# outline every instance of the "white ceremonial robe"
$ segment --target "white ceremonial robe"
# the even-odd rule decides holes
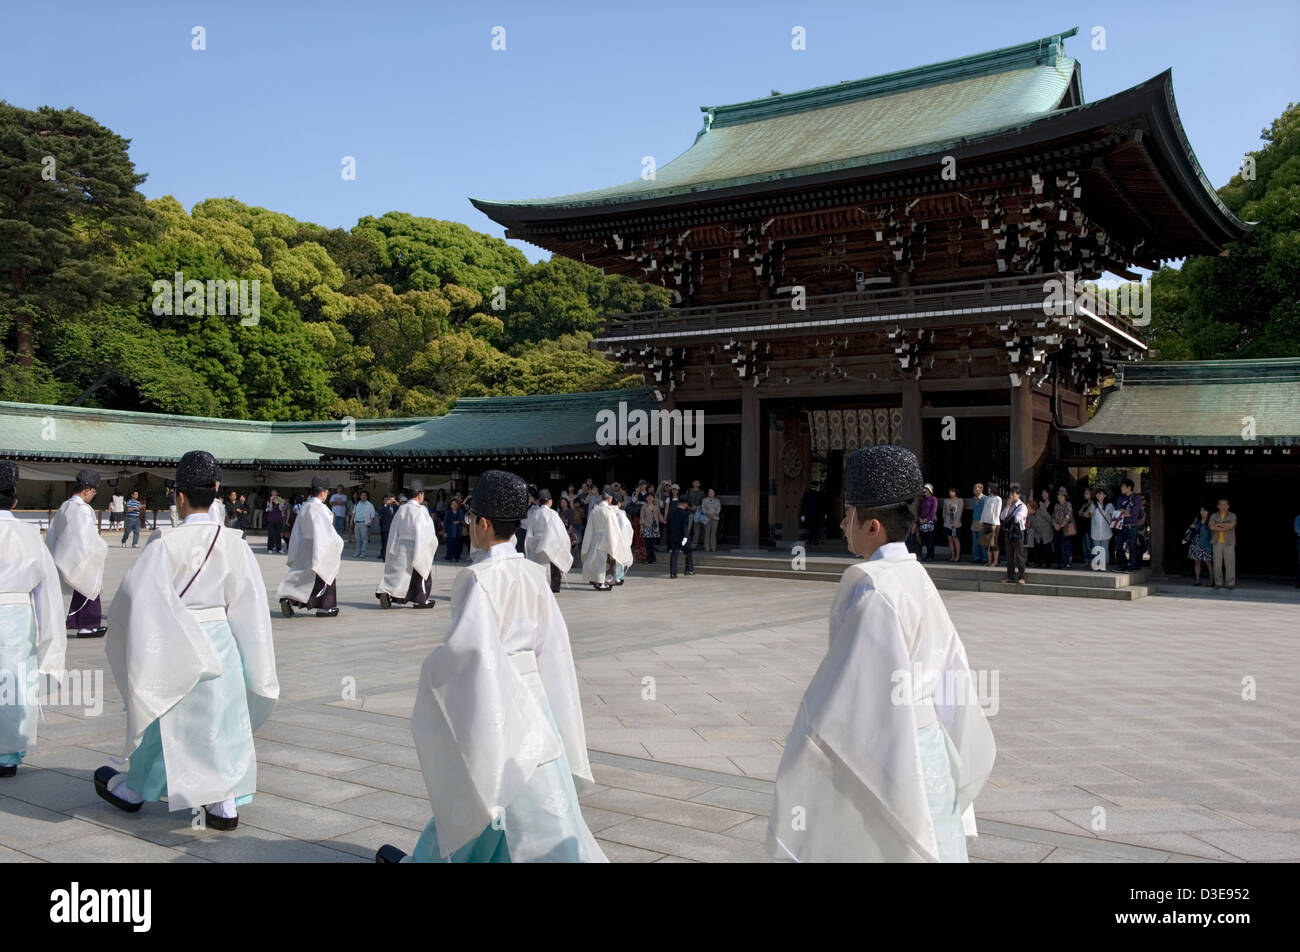
[[[21,754],[35,744],[39,714],[38,696],[33,696],[41,675],[50,675],[61,682],[64,672],[67,638],[59,572],[36,526],[20,523],[8,511],[0,512],[0,754]]]
[[[156,528],[127,572],[111,604],[106,654],[127,712],[126,756],[135,757],[148,728],[157,720],[166,775],[165,791],[171,812],[252,795],[256,782],[256,763],[251,734],[266,720],[280,694],[264,580],[252,551],[239,531],[214,524],[206,515],[190,515],[180,526]]]
[[[917,732],[941,724],[956,801],[955,808],[968,836],[975,834],[972,804],[992,769],[995,743],[981,706],[963,645],[927,572],[902,544],[888,544],[882,557],[852,565],[842,576],[830,614],[830,647],[804,696],[781,758],[767,839],[768,852],[778,860],[833,862],[939,861],[940,852]]]
[[[621,542],[614,555],[616,563],[626,568],[631,565],[634,560],[632,549],[634,534],[631,521],[626,512],[620,508],[614,509],[621,534]]]
[[[88,600],[93,600],[100,595],[108,545],[99,534],[95,513],[80,495],[73,495],[63,503],[51,521],[44,541],[52,554],[63,584],[64,598],[73,601],[73,592]]]
[[[383,575],[376,593],[386,593],[395,599],[406,599],[411,581],[412,571],[425,580],[432,574],[438,543],[435,524],[426,506],[415,500],[409,500],[394,514],[388,533],[388,542]]]
[[[558,514],[550,507],[543,505],[532,510],[529,517],[529,527],[525,540],[525,556],[530,560],[547,568],[553,565],[566,574],[572,567],[573,557],[568,532]]]
[[[590,508],[582,543],[583,573],[584,582],[604,583],[608,557],[613,559],[617,565],[630,566],[633,561],[630,534],[625,535],[618,518],[617,510],[613,506],[603,503]]]
[[[344,542],[335,530],[332,511],[316,497],[311,497],[302,507],[294,523],[287,551],[287,563],[289,571],[278,587],[277,598],[286,598],[306,604],[312,595],[317,576],[327,585],[334,582],[337,576]]]
[[[225,505],[221,498],[215,498],[208,508],[209,518],[218,525],[223,526],[225,525],[227,515]]]
[[[607,861],[581,816],[580,804],[564,790],[570,781],[578,794],[594,784],[587,749],[577,679],[567,628],[545,572],[505,542],[493,546],[457,575],[452,594],[452,621],[445,641],[423,663],[412,719],[412,732],[428,792],[439,850],[445,858],[484,834],[495,821],[504,833],[511,862],[547,861],[563,855],[589,862]],[[571,777],[558,776],[548,765],[567,759]]]

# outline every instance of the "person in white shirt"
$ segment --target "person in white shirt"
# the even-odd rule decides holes
[[[1094,490],[1091,519],[1091,530],[1092,550],[1087,555],[1092,571],[1106,571],[1109,560],[1111,541],[1113,533],[1112,524],[1116,516],[1116,511],[1113,505],[1106,501],[1106,490],[1098,488]]]
[[[110,530],[114,528],[118,522],[122,521],[125,510],[125,497],[118,492],[114,492],[110,499],[109,511],[110,515]]]
[[[360,490],[360,498],[353,512],[354,532],[354,558],[368,558],[368,541],[369,533],[376,516],[376,510],[369,498],[368,491]]]
[[[990,484],[984,500],[982,512],[982,521],[989,541],[985,546],[988,553],[988,567],[997,567],[999,552],[999,532],[1000,528],[1003,502],[997,491],[997,486]]]
[[[1025,534],[1028,511],[1027,507],[1020,497],[1021,488],[1019,483],[1012,483],[1008,490],[1008,496],[1002,521],[1007,567],[1007,583],[1026,584],[1025,571]]]
[[[332,515],[334,528],[340,538],[344,538],[347,520],[347,508],[348,498],[342,485],[339,485],[334,494],[330,496],[328,508]]]

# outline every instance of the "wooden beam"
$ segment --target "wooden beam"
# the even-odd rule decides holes
[[[1149,488],[1144,500],[1150,523],[1151,555],[1151,570],[1153,575],[1164,575],[1168,574],[1165,562],[1165,499],[1165,456],[1155,453],[1150,453]]]
[[[1033,467],[1036,456],[1034,441],[1033,390],[1028,381],[1022,380],[1019,385],[1010,389],[1009,423],[1010,461],[1009,471],[1010,479],[1021,484],[1023,491],[1028,491],[1033,485]]]
[[[904,381],[902,389],[902,444],[915,454],[924,472],[924,453],[921,402],[921,389],[919,380]]]
[[[756,389],[746,385],[742,390],[742,409],[740,463],[740,516],[739,543],[742,548],[756,548],[759,544],[760,502],[760,474],[761,470],[760,447],[760,433],[761,417],[759,396]]]
[[[951,416],[955,418],[1005,418],[1010,416],[1010,408],[1006,405],[987,405],[983,406],[936,407],[922,407],[920,413],[922,419],[940,419],[947,416]]]

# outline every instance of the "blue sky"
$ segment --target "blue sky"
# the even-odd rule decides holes
[[[459,221],[499,237],[503,230],[473,209],[467,198],[532,198],[605,186],[637,177],[647,153],[662,165],[688,147],[702,124],[698,108],[868,76],[1018,43],[1079,26],[1066,51],[1081,61],[1086,100],[1101,99],[1172,67],[1179,112],[1201,164],[1216,187],[1226,182],[1265,127],[1300,93],[1300,5],[1293,0],[1261,0],[1233,7],[1218,3],[996,3],[731,2],[583,3],[562,0],[504,3],[348,3],[289,1],[20,3],[0,2],[0,98],[24,107],[76,107],[132,141],[131,153],[149,197],[172,194],[188,208],[207,197],[230,196],[328,226],[352,227],[359,217],[394,210]],[[340,177],[344,155],[356,157],[356,181]],[[806,29],[807,50],[791,50],[791,29]],[[1106,28],[1106,50],[1091,49],[1092,27]],[[491,50],[494,26],[505,26],[506,51]],[[193,26],[206,31],[206,51],[191,49]],[[534,260],[548,256],[533,246],[519,245]]]

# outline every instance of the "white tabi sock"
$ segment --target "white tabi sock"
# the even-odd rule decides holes
[[[235,818],[237,815],[235,800],[232,798],[216,803],[207,805],[206,809],[215,816],[228,819]]]
[[[143,797],[126,786],[127,775],[119,772],[108,784],[109,792],[123,801],[134,804],[143,802]]]

